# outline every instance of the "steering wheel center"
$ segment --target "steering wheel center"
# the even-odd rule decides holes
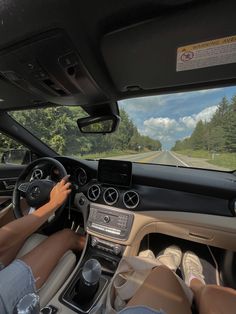
[[[54,182],[50,180],[45,179],[43,180],[35,180],[31,182],[27,190],[26,194],[26,198],[28,205],[32,207],[36,207],[36,208],[41,206],[47,202],[48,202],[50,197],[50,193],[52,189],[55,184]]]
[[[40,188],[38,186],[34,186],[31,190],[30,192],[30,196],[29,194],[30,199],[35,200],[38,198],[39,198],[41,191],[40,193]]]

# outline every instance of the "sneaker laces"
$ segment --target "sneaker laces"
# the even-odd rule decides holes
[[[201,266],[192,260],[191,261],[191,265],[189,261],[188,266],[188,270],[189,274],[190,274],[195,277],[200,279],[204,280],[204,276],[202,272],[202,266]]]

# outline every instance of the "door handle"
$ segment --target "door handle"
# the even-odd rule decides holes
[[[6,190],[13,190],[15,186],[15,184],[9,183],[6,181],[4,180],[2,181],[4,186]]]

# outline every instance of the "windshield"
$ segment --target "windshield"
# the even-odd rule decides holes
[[[144,163],[151,163],[190,167],[195,167],[227,171],[236,169],[236,87],[221,88],[196,91],[129,99],[118,102],[120,111],[121,121],[119,128],[115,133],[105,135],[97,134],[83,136],[79,131],[75,120],[87,114],[79,107],[69,107],[65,106],[41,109],[18,111],[10,113],[15,119],[44,142],[60,154],[82,158],[98,159],[103,158],[111,158]]]

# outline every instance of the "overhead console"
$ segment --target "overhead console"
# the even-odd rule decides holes
[[[39,102],[53,102],[59,104],[75,105],[76,104],[85,104],[92,101],[97,102],[106,100],[105,96],[88,72],[79,55],[69,38],[64,31],[52,31],[36,37],[0,52],[0,75],[7,81],[32,95],[32,98]]]

